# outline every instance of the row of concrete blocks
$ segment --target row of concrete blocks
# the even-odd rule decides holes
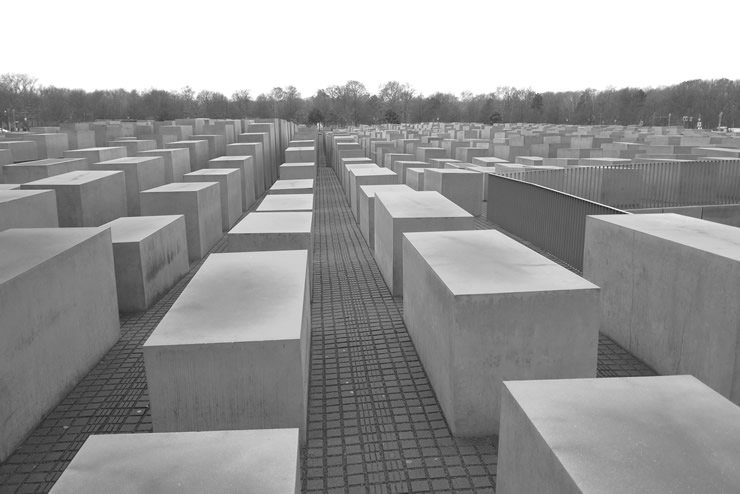
[[[22,226],[33,229],[10,229],[4,237],[7,269],[15,263],[26,267],[5,272],[4,289],[17,282],[23,286],[13,294],[35,294],[26,298],[8,299],[13,308],[36,307],[37,314],[29,324],[25,312],[16,313],[5,306],[0,312],[4,326],[14,328],[3,336],[13,354],[4,360],[2,374],[13,390],[39,389],[29,400],[27,395],[9,396],[7,410],[11,415],[4,430],[0,456],[5,457],[17,443],[68,387],[79,379],[101,353],[112,344],[108,337],[119,334],[117,311],[145,310],[189,270],[189,262],[199,260],[254,201],[253,156],[229,156],[212,160],[211,166],[234,168],[206,169],[184,174],[183,179],[193,183],[171,183],[140,192],[141,217],[126,217],[126,179],[130,174],[139,185],[148,183],[140,177],[163,176],[162,157],[113,159],[111,168],[122,167],[122,171],[80,171],[64,173],[45,179],[57,184],[22,184],[22,188],[42,190],[0,190],[0,230]],[[83,238],[101,230],[107,231],[107,240],[102,242],[112,251],[113,262],[101,262],[113,271],[113,302],[107,300],[101,304],[111,307],[115,316],[102,325],[101,338],[87,345],[84,338],[65,334],[88,326],[87,309],[94,311],[88,304],[72,303],[76,316],[58,307],[57,279],[67,277],[53,270],[57,259],[71,256],[77,245],[85,243]],[[27,365],[35,368],[49,341],[68,352],[75,352],[74,344],[81,344],[81,358],[64,358],[45,367],[51,373],[24,372]],[[51,289],[44,297],[43,290],[28,291],[46,252],[38,249],[35,244],[49,244]],[[79,228],[49,229],[43,227],[57,227],[70,210],[81,217],[93,218],[88,226],[103,226],[98,229]],[[27,326],[44,335],[48,332],[70,337],[61,344],[55,336],[27,340],[22,333]],[[106,151],[121,152],[116,148],[86,150],[100,159]],[[63,161],[85,165],[87,158],[71,158]],[[58,317],[59,321],[45,320],[45,314],[67,314]],[[54,163],[44,163],[41,167],[57,169]],[[34,383],[26,383],[24,378],[33,378]],[[183,172],[188,172],[189,164],[185,162]],[[242,176],[248,187],[244,189]],[[87,256],[79,256],[81,263]]]
[[[365,150],[380,153],[389,148],[400,153],[413,153],[419,147],[436,156],[458,159],[469,163],[474,156],[492,156],[512,161],[523,158],[543,164],[542,159],[550,161],[544,165],[562,166],[573,161],[577,165],[591,165],[602,166],[608,163],[625,163],[637,159],[641,161],[676,159],[692,160],[710,157],[721,157],[736,158],[740,156],[740,139],[707,134],[701,135],[673,136],[653,135],[659,129],[637,133],[618,126],[608,132],[604,131],[551,126],[529,129],[520,128],[493,133],[491,125],[479,129],[457,130],[446,128],[403,126],[395,130],[369,127],[354,130],[349,133],[356,135]],[[416,159],[424,161],[435,156],[419,156],[418,150]],[[366,154],[382,162],[382,156]]]
[[[699,189],[690,185],[708,173],[707,168],[700,163],[692,162],[671,164],[671,169],[661,173],[645,174],[639,169],[625,170],[604,168],[604,165],[616,164],[614,160],[604,158],[576,161],[571,166],[589,165],[588,175],[565,175],[563,166],[543,166],[544,159],[535,157],[516,157],[517,163],[509,163],[497,157],[472,157],[472,164],[449,158],[425,158],[426,152],[441,149],[421,147],[416,148],[416,155],[398,152],[399,143],[405,144],[407,151],[414,151],[408,146],[419,145],[419,139],[400,139],[394,142],[384,141],[373,141],[369,143],[375,152],[369,153],[366,147],[363,152],[381,158],[380,164],[399,173],[399,183],[405,183],[415,190],[441,190],[439,176],[432,176],[436,185],[424,186],[424,168],[447,168],[482,173],[483,177],[474,177],[459,173],[448,178],[445,195],[474,214],[479,214],[480,200],[486,200],[489,174],[502,174],[576,195],[588,194],[588,199],[608,204],[631,205],[638,204],[647,180],[666,181],[670,175],[672,182],[671,200],[683,198],[685,202],[698,203],[703,200],[708,203],[717,200],[709,190]],[[342,164],[351,161],[355,163],[374,163],[373,159],[359,157],[345,158],[348,154],[359,153],[355,142],[338,142],[336,146],[338,159]],[[717,191],[722,198],[735,193],[737,180],[730,180]],[[482,199],[476,199],[462,183],[480,182]],[[353,136],[338,136],[337,139],[358,138]],[[718,174],[718,168],[710,168],[711,173]],[[355,147],[347,151],[347,146]]]
[[[74,160],[86,159],[87,165],[124,158],[161,156],[165,161],[165,171],[168,181],[180,181],[185,171],[195,171],[207,167],[208,160],[224,156],[253,156],[258,180],[255,182],[256,194],[260,195],[274,180],[270,167],[275,167],[265,154],[263,142],[267,139],[268,134],[263,133],[241,134],[240,139],[254,139],[256,142],[242,142],[228,145],[219,150],[209,138],[223,138],[223,136],[202,136],[202,140],[177,141],[166,144],[165,149],[156,149],[155,141],[137,140],[111,142],[109,147],[89,148],[63,152],[66,159],[54,158],[3,165],[3,182],[8,183],[24,183],[49,177],[60,173],[60,170],[70,171],[84,169],[86,165]]]
[[[190,152],[191,169],[196,170],[204,167],[206,161],[222,155],[254,155],[258,169],[265,168],[259,177],[266,177],[261,182],[265,188],[277,179],[277,166],[282,156],[277,147],[281,137],[277,131],[275,123],[245,123],[247,133],[232,134],[221,128],[221,134],[193,134],[193,126],[170,126],[178,132],[167,134],[158,134],[150,139],[143,139],[119,137],[106,140],[99,144],[97,148],[110,147],[126,147],[128,157],[138,155],[139,153],[156,149],[188,148]],[[64,143],[54,146],[54,152],[37,153],[37,143],[33,141],[7,141],[0,141],[0,166],[34,160],[70,156]],[[57,138],[64,140],[67,134],[26,134],[24,138]],[[98,157],[94,162],[90,156],[89,163],[113,159],[122,156],[109,156],[102,159]],[[73,150],[88,149],[96,149],[94,143],[89,146],[76,146]],[[9,179],[0,175],[0,181],[15,183]],[[286,135],[295,128],[292,124],[286,129]],[[164,132],[170,127],[163,126],[158,128]]]
[[[101,228],[31,229],[12,229],[0,234],[0,242],[8,254],[3,267],[0,288],[13,296],[5,297],[9,305],[2,311],[3,325],[12,328],[3,347],[14,349],[0,367],[13,393],[24,393],[29,387],[21,382],[23,375],[38,377],[38,373],[25,373],[24,362],[38,370],[38,361],[51,360],[44,367],[43,386],[36,381],[30,387],[38,390],[32,397],[7,396],[12,415],[4,418],[3,448],[0,453],[4,459],[44,410],[73,382],[77,381],[118,338],[119,330],[117,312],[114,266],[120,264],[130,272],[142,271],[148,283],[182,261],[187,272],[187,256],[184,216],[162,217],[123,218]],[[259,471],[240,476],[231,471],[232,480],[241,478],[278,487],[276,492],[293,492],[299,487],[298,464],[298,430],[235,435],[229,444],[236,448],[237,442],[254,437],[258,444],[277,442],[280,447],[257,461],[248,460],[241,467],[254,464]],[[91,460],[105,470],[106,465],[100,465],[100,456],[120,453],[118,446],[151,444],[138,438],[120,439],[103,437],[91,440],[91,447],[81,450],[80,458],[59,486],[59,492],[92,492],[102,487],[80,486],[78,464],[84,478],[86,461]],[[217,447],[225,439],[218,435],[195,434],[187,437],[156,439],[152,453],[185,448],[193,461],[201,448]],[[112,256],[112,241],[115,236],[129,237],[127,244],[138,244],[137,255],[147,257],[154,265],[138,266],[131,257],[127,263],[118,252]],[[219,183],[170,185],[197,185],[217,192],[206,198],[198,196],[196,201],[210,203],[206,210],[219,209]],[[32,344],[18,345],[21,340],[29,343],[22,333],[30,310],[36,314],[33,325],[39,334]],[[58,282],[67,278],[76,280],[60,292]],[[112,469],[112,475],[103,481],[104,485],[113,486],[117,477]],[[220,212],[206,222],[220,226]],[[152,474],[145,460],[136,467]],[[60,358],[42,357],[51,348]],[[43,307],[32,307],[30,292]],[[94,334],[86,334],[84,329],[93,327]],[[241,448],[244,454],[252,454],[250,449]],[[276,468],[273,464],[276,458],[282,463]],[[63,307],[75,307],[74,311],[65,311]],[[173,275],[172,284],[180,278]],[[204,211],[192,213],[197,216]]]
[[[493,173],[493,168],[472,164],[469,169],[459,166],[459,162],[445,158],[433,159],[428,162],[403,160],[410,156],[394,153],[386,155],[385,167],[379,167],[372,159],[365,157],[346,157],[347,152],[337,148],[336,154],[340,163],[338,175],[356,218],[359,219],[359,186],[366,185],[408,184],[413,190],[429,190],[438,192],[475,216],[480,216],[482,200],[485,196],[487,182],[482,172]],[[497,165],[499,160],[490,163],[491,158],[480,158],[487,161],[481,163],[487,165]],[[430,170],[429,179],[424,183],[424,170]]]
[[[599,323],[601,317],[599,288],[493,231],[442,231],[403,233],[403,302],[405,322],[446,418],[455,436],[499,435],[497,487],[500,492],[608,492],[641,491],[647,487],[656,492],[680,491],[689,484],[696,491],[735,492],[740,488],[740,476],[735,469],[726,467],[740,459],[740,409],[706,384],[716,384],[690,376],[624,379],[595,379]],[[706,355],[689,355],[708,334],[699,331],[685,341],[684,357],[701,357]],[[723,362],[725,375],[734,373],[731,355]],[[377,193],[376,205],[388,201],[390,193]],[[653,350],[669,353],[671,345],[652,345]],[[654,329],[637,343],[643,345],[656,336]],[[609,251],[599,257],[609,265],[614,263]],[[712,330],[720,315],[703,325]],[[715,343],[705,348],[722,357]],[[714,338],[732,339],[730,334],[715,333]],[[381,256],[376,242],[376,260]],[[625,248],[620,243],[611,249]],[[671,338],[680,338],[679,330]]]
[[[255,210],[246,216],[227,233],[227,253],[210,255],[143,347],[154,431],[162,438],[155,443],[155,449],[173,447],[200,434],[209,445],[204,451],[220,447],[217,440],[226,440],[226,448],[208,461],[238,463],[241,472],[224,471],[211,489],[230,479],[224,490],[231,491],[233,485],[241,491],[300,492],[299,449],[306,436],[310,339],[310,292],[313,237],[313,180],[305,179],[299,185],[290,180],[279,180]],[[202,469],[200,443],[187,450],[186,464]],[[126,453],[118,451],[103,469],[113,471],[120,466]],[[150,472],[143,463],[133,468],[148,475],[161,475],[161,469]],[[94,462],[92,449],[83,461]],[[259,438],[245,447],[238,442]]]
[[[527,418],[514,406],[519,415],[511,425],[503,423],[502,401],[508,396],[501,387],[506,380],[595,378],[599,328],[611,313],[610,326],[623,328],[615,339],[642,358],[648,352],[661,354],[667,373],[690,372],[734,402],[735,352],[740,316],[716,328],[729,318],[705,311],[700,315],[704,329],[688,337],[683,329],[666,333],[664,321],[657,321],[655,313],[665,312],[666,307],[651,309],[648,302],[640,309],[644,319],[642,336],[635,336],[623,319],[628,313],[622,305],[638,287],[609,281],[624,265],[610,262],[618,249],[631,260],[639,258],[630,245],[635,234],[623,233],[624,241],[594,255],[593,264],[610,273],[591,274],[589,266],[583,275],[599,281],[598,286],[581,278],[495,231],[460,231],[472,229],[472,217],[433,192],[415,192],[401,184],[358,186],[359,222],[367,239],[363,210],[374,207],[374,251],[380,270],[394,295],[403,295],[404,319],[452,432],[463,437],[501,433],[500,461],[507,469],[509,492],[541,492],[548,477],[531,476],[531,471],[553,466],[532,462],[533,455],[542,453],[537,461],[557,464],[557,453],[543,453],[542,440],[535,434],[527,437],[525,423],[542,417]],[[680,416],[682,387],[708,400],[706,409],[717,415],[725,432],[713,435],[713,441],[729,433],[736,441],[740,432],[726,415],[737,421],[739,411],[719,394],[690,378],[677,378],[675,387],[669,377],[659,383],[599,382],[583,385],[586,394],[590,386],[607,396],[613,387],[646,386],[645,403],[631,404],[628,391],[608,405],[601,423],[597,413],[588,413],[596,431],[604,427],[603,437],[614,433],[614,422],[634,420],[634,408]],[[651,437],[649,457],[665,461],[664,443],[674,440],[687,448],[695,432],[683,423],[676,423],[670,432],[660,431]],[[738,477],[720,470],[723,463],[737,460],[737,445],[699,473],[698,478],[714,478],[715,485],[738,487]],[[684,239],[692,237],[692,228],[711,229],[715,226],[687,218],[652,217],[658,232],[675,219],[684,226]],[[717,305],[717,297],[740,297],[735,262],[724,267],[730,271],[727,280],[735,279],[735,288],[729,290],[726,283],[704,303]],[[668,386],[674,401],[668,401],[669,410],[659,409],[660,401],[647,399],[651,390]],[[718,224],[714,237],[725,243],[729,234],[735,247],[740,246],[740,233]],[[677,281],[673,279],[643,285],[638,288],[661,294]],[[662,470],[653,475],[645,471],[648,483],[668,486],[674,479],[666,479]],[[593,222],[646,221],[623,215],[591,218]],[[666,293],[663,302],[680,317],[701,323],[673,305]],[[710,282],[699,268],[686,277],[704,286]],[[573,420],[572,416],[545,415],[545,424]],[[601,447],[598,440],[580,436],[584,449]],[[629,458],[635,453],[633,444],[616,452],[620,459]],[[607,232],[595,234],[594,243],[614,242]],[[685,347],[678,345],[659,345],[656,339],[684,341]],[[654,254],[664,256],[670,248],[655,245]],[[531,444],[519,445],[520,438],[538,439]],[[575,454],[577,468],[589,463]],[[638,426],[628,434],[641,435],[644,431]],[[721,371],[715,372],[717,358],[722,357]],[[346,178],[357,173],[347,164]],[[661,429],[649,419],[644,427]],[[565,479],[574,472],[555,472]],[[504,463],[503,454],[517,457]],[[527,396],[536,402],[538,394],[530,392]],[[622,472],[630,472],[630,464],[624,463]],[[688,363],[680,370],[675,366],[682,361]],[[578,387],[581,383],[552,385]],[[603,299],[599,286],[607,287]],[[610,488],[619,489],[622,484],[615,482]],[[634,266],[645,272],[646,265]],[[693,306],[686,299],[683,307]]]

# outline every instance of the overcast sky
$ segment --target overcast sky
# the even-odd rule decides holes
[[[692,79],[740,78],[740,53],[737,28],[740,0],[686,1],[674,0],[560,1],[492,0],[485,1],[327,0],[197,1],[128,0],[121,2],[70,0],[5,1],[0,2],[0,73],[25,73],[37,77],[42,85],[87,89],[180,89],[189,84],[196,92],[208,89],[230,95],[237,89],[249,89],[253,97],[276,86],[294,85],[306,97],[327,86],[357,79],[372,92],[389,79],[407,83],[426,95],[437,91],[487,93],[499,86],[529,87],[539,92],[629,86],[647,87],[673,84]]]

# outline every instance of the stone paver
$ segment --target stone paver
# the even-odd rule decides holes
[[[393,299],[355,222],[333,171],[322,166],[317,178],[312,317],[312,343],[308,441],[302,455],[303,491],[309,493],[492,492],[495,486],[496,438],[453,439],[402,320],[402,299]],[[201,262],[149,311],[121,316],[122,337],[104,359],[75,387],[7,461],[0,466],[0,493],[48,492],[89,434],[152,432],[141,346],[196,272]],[[599,347],[598,376],[653,375],[651,370],[602,334]],[[476,219],[475,228],[493,228],[484,218]],[[222,252],[226,244],[223,238],[211,252]]]

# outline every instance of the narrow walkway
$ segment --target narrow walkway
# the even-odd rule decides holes
[[[393,299],[353,218],[333,170],[321,166],[316,183],[315,237],[312,318],[312,347],[307,445],[302,454],[303,491],[308,493],[493,492],[497,459],[495,436],[473,440],[453,438],[402,320],[402,299]],[[122,337],[94,369],[56,406],[31,435],[0,467],[0,493],[48,492],[90,434],[143,433],[152,431],[141,346],[201,266],[201,262],[148,312],[121,315]],[[652,375],[652,371],[603,335],[599,344],[598,376]],[[493,228],[485,219],[478,219],[475,228]],[[222,252],[225,247],[225,237],[211,251]]]

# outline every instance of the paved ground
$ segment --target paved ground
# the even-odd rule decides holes
[[[317,181],[312,318],[312,344],[308,442],[302,456],[304,492],[371,493],[386,492],[494,492],[496,461],[496,437],[469,440],[453,438],[402,320],[402,301],[391,296],[357,227],[333,171],[322,167]],[[148,312],[121,316],[122,337],[109,353],[45,419],[18,450],[0,468],[0,493],[47,492],[90,434],[152,432],[141,346],[195,273],[199,265]],[[599,346],[598,373],[600,377],[652,375],[652,371],[603,335]],[[478,219],[475,228],[493,228],[485,219]],[[224,250],[223,238],[212,252]]]

